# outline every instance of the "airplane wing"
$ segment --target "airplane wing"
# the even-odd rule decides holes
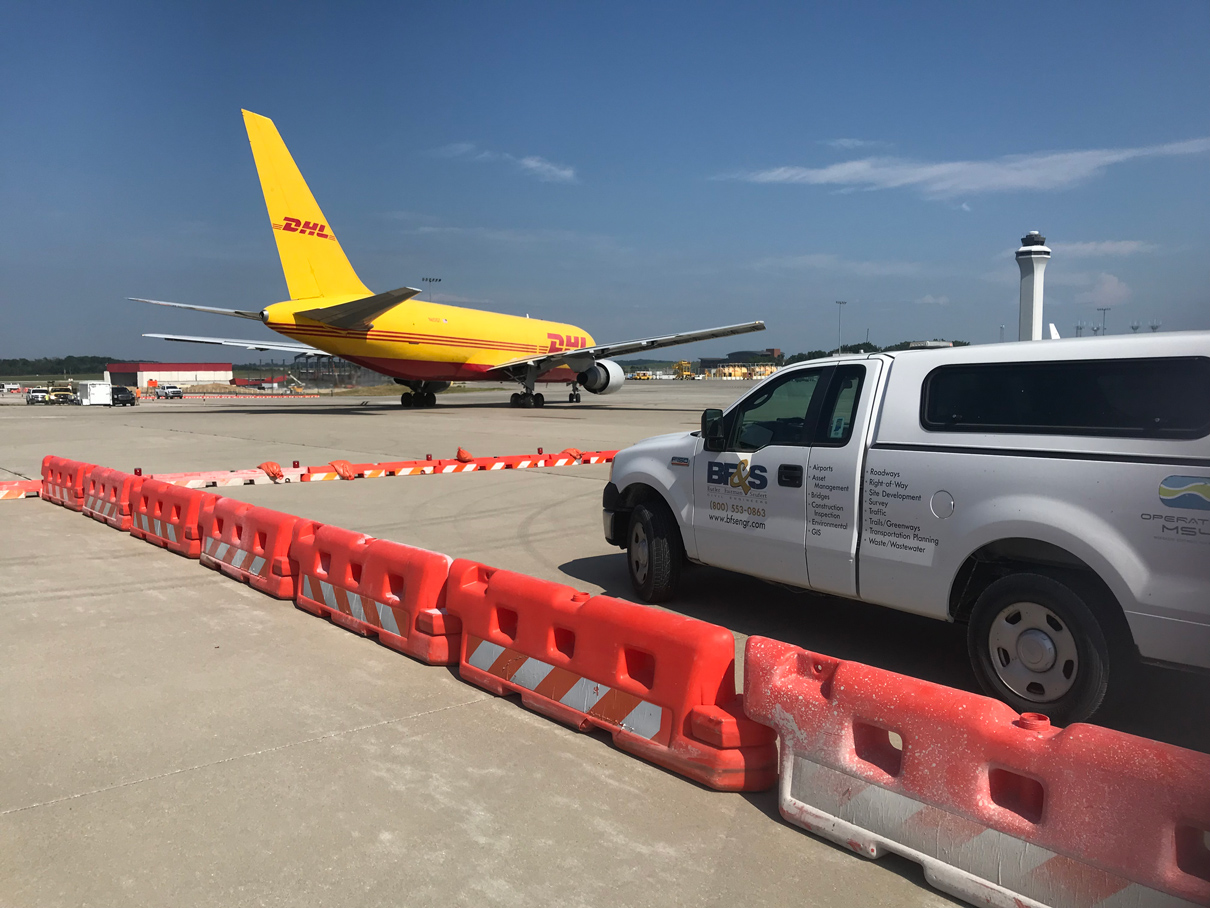
[[[210,313],[250,319],[261,321],[261,315],[259,311],[228,309],[181,303],[138,298],[127,298],[133,301],[137,301],[157,305],[205,312]]]
[[[141,336],[171,341],[196,343],[237,347],[258,351],[280,351],[295,354],[305,354],[329,357],[334,355],[305,344],[277,341],[265,341],[195,336],[187,336],[163,334],[144,334]]]
[[[578,367],[581,362],[590,365],[587,361],[610,356],[618,356],[705,340],[765,330],[765,324],[762,320],[746,323],[661,336],[651,338],[565,350],[500,363],[493,368],[514,369],[521,366],[534,367],[540,373],[566,362],[574,361]]]

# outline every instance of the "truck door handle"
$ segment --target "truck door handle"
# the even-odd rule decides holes
[[[803,481],[803,466],[795,464],[781,464],[778,468],[778,472],[777,477],[779,486],[795,488],[801,488]]]

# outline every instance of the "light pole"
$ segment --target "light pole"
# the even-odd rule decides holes
[[[838,308],[838,355],[842,353],[842,349],[843,345],[842,340],[842,307],[847,304],[847,301],[835,301]]]
[[[999,342],[1002,343],[1004,342],[1004,337],[1005,325],[999,325]]]
[[[430,290],[430,302],[434,301],[433,297],[434,285],[442,280],[440,277],[423,277],[422,281],[428,283]]]
[[[1101,311],[1102,315],[1101,335],[1106,334],[1106,314],[1110,309],[1112,307],[1097,307],[1097,311]]]

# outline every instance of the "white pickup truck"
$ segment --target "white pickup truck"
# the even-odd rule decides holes
[[[1111,682],[1123,685],[1136,658],[1210,670],[1210,332],[1178,332],[1139,337],[1069,339],[830,358],[784,367],[726,410],[705,410],[700,431],[651,437],[617,454],[603,500],[605,538],[625,550],[634,590],[647,602],[671,598],[685,561],[724,568],[785,585],[857,599],[968,626],[969,657],[983,688],[1021,711],[1043,712],[1060,724],[1085,719],[1099,707]]]

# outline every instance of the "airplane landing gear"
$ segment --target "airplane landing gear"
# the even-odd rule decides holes
[[[569,403],[581,403],[581,396],[577,386],[574,382],[571,387],[571,391],[568,398]]]
[[[434,407],[436,403],[436,396],[434,392],[420,392],[410,393],[406,392],[401,395],[400,401],[403,408],[427,408]]]
[[[543,407],[545,402],[543,393],[531,393],[527,391],[522,393],[513,393],[510,398],[510,405],[514,407],[526,408]]]
[[[510,397],[510,405],[514,407],[528,408],[544,406],[545,400],[543,394],[533,392],[537,377],[537,370],[532,366],[527,369],[524,379],[516,378],[523,386],[524,391],[513,393]]]
[[[423,383],[419,383],[419,386],[411,386],[411,390],[402,393],[400,399],[401,406],[405,408],[425,408],[434,407],[436,403],[436,392],[426,389]]]

